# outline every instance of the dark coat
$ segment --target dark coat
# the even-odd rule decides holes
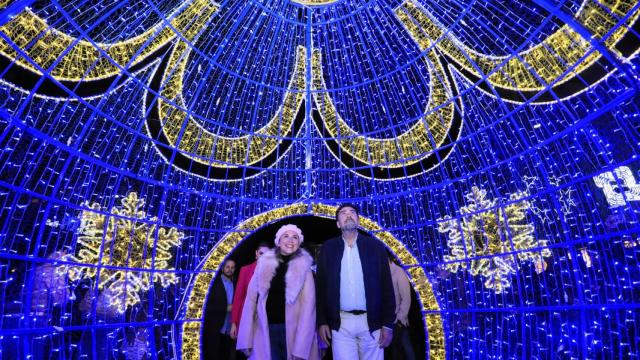
[[[231,352],[235,353],[229,336],[221,334],[220,331],[227,315],[227,297],[224,285],[222,279],[222,273],[220,273],[213,282],[207,300],[204,312],[204,322],[202,330],[202,351],[201,360],[225,359],[230,358]]]
[[[359,255],[362,266],[367,309],[367,317],[369,329],[372,333],[384,326],[392,329],[395,318],[395,298],[386,248],[380,241],[368,236],[359,233],[357,241]],[[318,259],[316,288],[317,294],[317,319],[318,325],[328,325],[332,329],[337,331],[340,327],[340,282],[341,262],[344,250],[344,241],[340,236],[326,241],[323,245]]]
[[[225,288],[221,278],[222,274],[216,277],[210,290],[209,296],[208,296],[205,308],[204,325],[208,331],[213,331],[218,332],[224,324],[224,321],[227,314],[227,298]]]

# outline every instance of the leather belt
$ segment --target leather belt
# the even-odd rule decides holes
[[[366,314],[366,310],[350,310],[346,311],[345,310],[341,311],[343,312],[355,315],[359,315]]]

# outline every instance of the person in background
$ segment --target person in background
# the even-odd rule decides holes
[[[101,291],[95,283],[91,283],[79,303],[78,308],[81,315],[84,328],[81,335],[79,351],[79,358],[83,360],[85,359],[98,360],[112,359],[116,357],[117,350],[117,341],[122,329],[118,327],[104,326],[118,322],[122,322],[122,314],[117,310],[123,301],[123,297],[117,295],[117,288],[120,286],[105,286]]]
[[[249,283],[255,271],[258,259],[271,248],[267,242],[262,242],[258,244],[255,253],[255,257],[256,261],[241,268],[240,270],[233,300],[231,316],[231,325],[230,336],[233,340],[237,340],[237,328],[239,324],[244,304]]]
[[[236,347],[250,359],[265,360],[319,359],[315,327],[315,285],[312,270],[313,258],[299,246],[305,240],[301,231],[296,225],[288,224],[281,227],[277,232],[275,239],[276,248],[266,252],[258,259],[256,269],[248,287],[246,299],[240,320]]]
[[[409,336],[409,327],[408,315],[411,304],[411,295],[409,279],[403,269],[395,263],[393,255],[389,252],[389,262],[391,275],[395,296],[395,309],[394,338],[390,347],[391,358],[401,360],[415,360],[415,354]]]
[[[62,319],[65,315],[65,308],[67,303],[75,299],[74,294],[68,286],[67,277],[68,269],[66,265],[57,264],[57,261],[67,261],[67,255],[65,251],[56,251],[48,256],[43,263],[35,268],[31,296],[31,314],[29,324],[34,327],[39,329],[54,328],[52,332],[47,331],[33,336],[31,343],[32,347],[32,359],[41,360],[49,357],[49,351],[58,347],[65,346],[63,334],[59,333],[62,329]]]
[[[352,204],[342,204],[336,211],[337,227],[342,231],[342,236],[328,240],[324,243],[318,260],[317,275],[317,309],[318,331],[324,343],[331,343],[334,360],[350,360],[355,359],[382,360],[384,356],[384,349],[392,342],[395,304],[394,294],[386,248],[380,241],[358,233],[359,215],[357,207]]]
[[[233,342],[229,335],[231,328],[231,314],[234,289],[233,276],[235,272],[235,260],[228,259],[223,263],[222,270],[222,274],[214,280],[210,295],[209,295],[205,309],[205,329],[203,336],[203,354],[205,359],[235,359],[235,351],[232,346]]]

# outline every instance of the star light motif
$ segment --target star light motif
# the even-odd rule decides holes
[[[557,188],[555,192],[557,199],[560,204],[560,211],[565,216],[571,213],[573,208],[577,206],[574,195],[575,189],[568,187],[561,188],[562,181],[562,177],[550,176],[548,181],[550,186]],[[543,224],[552,222],[555,219],[559,218],[559,212],[553,205],[549,206],[546,205],[546,199],[540,199],[538,196],[531,204],[531,206],[529,210],[537,216]],[[527,195],[536,194],[541,189],[547,188],[538,177],[525,175],[521,178],[525,185]]]

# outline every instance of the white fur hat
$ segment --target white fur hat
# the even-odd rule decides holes
[[[279,245],[279,241],[282,235],[287,231],[291,231],[296,232],[299,237],[300,241],[300,245],[303,242],[304,238],[301,229],[296,226],[297,225],[290,224],[286,224],[279,228],[279,229],[276,234],[275,239],[275,245],[277,246]]]

